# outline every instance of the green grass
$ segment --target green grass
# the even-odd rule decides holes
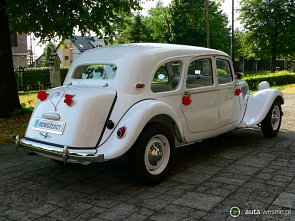
[[[283,92],[284,94],[288,94],[295,93],[295,84],[288,84],[290,85],[286,85],[273,87],[271,88],[275,88]]]
[[[37,97],[37,93],[35,92],[31,93],[25,93],[19,94],[19,96],[20,102],[23,108],[28,108],[33,107],[31,108],[35,107],[36,104],[38,100]]]
[[[294,72],[289,72],[285,70],[281,71],[280,71],[273,73],[272,73],[269,71],[262,71],[256,72],[242,73],[243,77],[247,78],[250,77],[261,77],[272,76],[277,75],[275,76],[280,75],[291,74],[295,74]]]
[[[246,77],[254,76],[259,75],[266,75],[272,73],[269,71],[261,71],[257,72],[249,72],[243,73],[243,76]]]

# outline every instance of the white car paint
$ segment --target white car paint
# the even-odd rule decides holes
[[[174,135],[176,147],[187,145],[194,142],[221,134],[240,127],[251,127],[260,123],[265,117],[276,97],[283,97],[282,93],[273,89],[265,89],[249,96],[247,89],[240,95],[235,95],[235,88],[247,88],[247,84],[243,81],[232,80],[234,81],[222,85],[218,84],[215,64],[216,58],[222,58],[230,62],[229,56],[222,52],[215,50],[198,47],[166,44],[127,44],[89,50],[79,55],[74,61],[64,82],[64,86],[48,90],[48,97],[44,102],[39,101],[32,115],[25,137],[20,143],[25,147],[30,147],[34,151],[48,157],[73,162],[78,161],[87,162],[88,157],[103,156],[102,160],[108,160],[116,158],[127,152],[133,145],[144,128],[149,122],[154,121],[167,125]],[[155,93],[150,90],[154,74],[160,65],[169,61],[182,61],[182,67],[178,86],[175,90]],[[186,88],[186,78],[189,63],[194,59],[200,59],[205,57],[212,60],[213,86],[200,87],[191,89]],[[117,66],[117,72],[114,79],[73,79],[72,75],[77,68],[87,64],[113,64]],[[45,137],[40,131],[33,129],[35,118],[41,118],[45,114],[52,112],[61,116],[59,120],[67,123],[62,135],[47,132]],[[63,101],[63,94],[74,94],[73,103],[69,108]],[[182,97],[186,91],[190,94],[192,102],[189,106],[182,105]],[[117,130],[123,126],[127,127],[127,134],[122,138],[117,138]],[[113,127],[107,128],[106,124],[109,119],[114,123]],[[144,88],[135,88],[136,83],[144,84]],[[71,158],[76,155],[83,156],[82,160]],[[68,152],[72,154],[69,159],[64,159]],[[232,78],[234,79],[234,74],[231,62]],[[59,156],[46,152],[47,149]]]
[[[244,117],[242,121],[239,125],[239,127],[252,127],[258,124],[263,120],[271,106],[274,100],[278,97],[283,97],[283,95],[280,91],[272,89],[262,89],[264,90],[260,90],[254,94],[253,94],[248,97],[246,111]]]

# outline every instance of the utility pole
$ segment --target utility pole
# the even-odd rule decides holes
[[[206,39],[207,43],[207,48],[210,48],[210,35],[209,20],[209,0],[205,0],[205,12],[206,22],[206,26],[207,40]]]
[[[28,64],[31,68],[32,65],[34,60],[33,57],[34,53],[33,55],[33,44],[32,33],[30,33],[30,41],[29,56],[29,60]]]
[[[234,54],[234,0],[232,0],[232,24],[231,33],[232,31],[231,36],[231,58],[234,63],[234,57],[235,59]]]

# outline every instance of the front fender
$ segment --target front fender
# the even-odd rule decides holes
[[[97,154],[104,154],[104,159],[107,160],[113,159],[122,155],[130,149],[137,139],[141,132],[149,121],[156,116],[161,115],[167,115],[171,117],[174,121],[177,126],[179,131],[182,136],[183,134],[182,128],[176,113],[171,106],[165,103],[158,100],[145,100],[136,104],[127,112],[116,126],[109,138],[102,144],[97,148]],[[127,126],[127,131],[126,135],[122,138],[118,138],[116,133],[118,129],[123,126]]]
[[[248,97],[247,105],[244,116],[241,122],[238,126],[239,127],[252,127],[258,124],[264,119],[271,107],[274,101],[278,98],[280,99],[282,104],[284,103],[283,94],[281,91],[274,89],[263,89],[253,94]]]

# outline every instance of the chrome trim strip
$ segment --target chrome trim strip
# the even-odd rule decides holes
[[[42,118],[48,119],[51,120],[60,120],[60,115],[57,113],[51,112],[47,112],[49,113],[44,113],[42,114]]]
[[[103,162],[104,160],[104,155],[102,154],[96,154],[94,149],[91,150],[85,149],[85,152],[80,152],[81,150],[68,149],[66,145],[64,148],[62,148],[56,147],[44,144],[31,141],[27,140],[24,138],[20,140],[20,147],[22,147],[26,150],[47,155],[61,158],[65,163],[69,160],[74,160],[82,162]]]

